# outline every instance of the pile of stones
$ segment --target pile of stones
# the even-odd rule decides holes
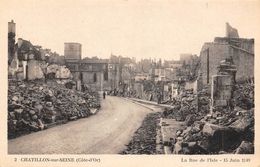
[[[183,129],[179,129],[176,133],[177,138],[175,140],[175,144],[173,150],[173,154],[222,154],[226,153],[249,154],[253,154],[254,152],[254,116],[253,117],[254,112],[253,110],[250,110],[241,112],[241,111],[237,112],[236,116],[229,115],[223,114],[224,115],[209,114],[199,121],[196,121],[190,125],[186,122],[187,127]],[[221,116],[223,120],[218,122],[218,121],[213,122],[209,121],[214,119],[219,121]]]
[[[156,145],[156,132],[159,127],[157,127],[157,124],[158,126],[161,115],[160,111],[156,113],[152,113],[147,115],[143,122],[141,126],[135,133],[132,139],[128,145],[127,144],[127,148],[120,154],[157,154]]]
[[[171,118],[185,123],[185,126],[176,131],[176,136],[173,140],[172,148],[173,154],[223,154],[227,153],[246,154],[254,154],[254,89],[254,85],[249,83],[242,84],[237,84],[234,94],[233,100],[234,102],[234,108],[226,107],[222,107],[214,108],[214,111],[210,112],[210,107],[211,103],[210,96],[205,88],[196,94],[198,95],[186,94],[186,96],[180,96],[178,100],[177,97],[171,109],[165,109],[163,113],[163,118]]]
[[[242,84],[236,84],[235,87],[234,97],[235,101],[235,105],[240,107],[244,109],[249,109],[254,107],[254,84],[250,83],[246,83]]]
[[[68,121],[77,119],[87,117],[93,114],[92,109],[98,110],[100,108],[100,104],[99,99],[97,93],[91,92],[79,92],[74,90],[68,89],[64,86],[56,83],[48,84],[41,82],[34,81],[32,82],[26,82],[11,80],[13,81],[9,81],[8,94],[8,138],[14,138],[21,135],[35,131],[42,130],[61,123],[65,123]]]
[[[203,118],[208,112],[210,107],[210,97],[206,94],[201,93],[199,94],[194,94],[187,91],[188,92],[182,92],[184,93],[180,96],[172,100],[171,105],[174,107],[170,108],[166,108],[163,113],[163,117],[166,118],[175,119],[178,121],[183,121],[185,120],[189,122],[188,120],[199,120]]]

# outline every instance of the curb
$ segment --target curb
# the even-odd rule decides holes
[[[136,104],[144,107],[153,111],[155,111],[155,109],[147,106],[148,105],[153,105],[158,107],[162,107],[162,106],[154,104],[141,104],[143,103],[136,100],[127,98],[123,98],[124,100],[132,102]],[[162,140],[163,140],[164,136],[164,134],[162,132],[162,125],[161,127],[162,118],[160,118],[160,120],[159,124],[160,128],[159,127],[160,131],[160,132]],[[168,152],[166,150],[166,145],[165,147],[163,143],[162,145],[163,147],[163,152],[164,154],[168,154]]]
[[[142,100],[131,98],[127,98],[127,99],[141,103],[149,105],[153,105],[158,107],[169,108],[173,108],[173,106],[165,104],[159,104],[144,100]]]
[[[129,101],[136,104],[146,108],[150,110],[155,111],[152,107],[146,106],[149,104],[143,104],[140,102],[136,101],[132,99],[126,98],[121,98],[127,101]]]

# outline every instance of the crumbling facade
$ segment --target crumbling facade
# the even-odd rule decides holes
[[[236,81],[240,82],[245,80],[254,78],[254,39],[249,39],[234,37],[234,31],[227,30],[227,32],[231,31],[231,34],[227,33],[227,37],[216,37],[213,42],[208,42],[204,44],[201,50],[200,55],[201,66],[200,67],[200,71],[202,74],[202,81],[203,85],[211,84],[211,76],[217,74],[217,67],[221,64],[219,64],[221,60],[228,58],[232,58],[237,69]],[[227,29],[231,29],[228,26]]]

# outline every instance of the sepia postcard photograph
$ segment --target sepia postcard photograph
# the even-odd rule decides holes
[[[257,87],[259,72],[257,55],[259,51],[260,29],[260,0],[197,0],[160,0],[66,0],[62,1],[46,0],[0,0],[1,75],[0,166],[136,166],[147,166],[152,167],[165,166],[230,166],[260,167],[259,147],[259,118],[257,98],[259,93]]]

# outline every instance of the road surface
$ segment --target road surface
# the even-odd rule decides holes
[[[42,131],[16,138],[8,141],[8,150],[9,154],[116,154],[123,150],[130,140],[134,133],[142,123],[142,121],[147,114],[154,111],[139,105],[118,97],[107,96],[105,100],[102,101],[102,107],[98,113],[90,117],[74,121]]]

